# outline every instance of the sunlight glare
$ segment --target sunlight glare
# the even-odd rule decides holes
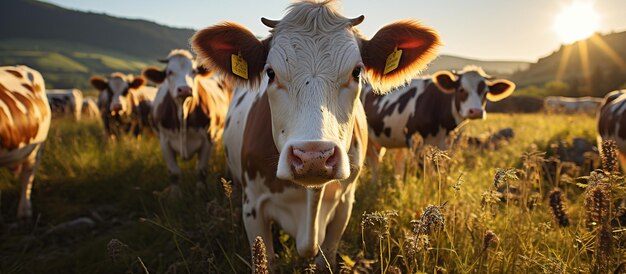
[[[564,8],[556,17],[554,23],[554,30],[557,34],[563,43],[570,43],[590,37],[594,32],[598,31],[600,18],[598,14],[594,9],[592,3],[587,3],[575,2]]]

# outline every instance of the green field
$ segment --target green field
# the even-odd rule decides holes
[[[526,115],[490,114],[486,121],[471,123],[465,129],[468,134],[477,135],[507,127],[514,128],[515,138],[495,149],[474,148],[462,143],[446,153],[436,152],[426,153],[427,162],[421,167],[409,156],[406,179],[394,180],[391,154],[387,156],[381,168],[381,181],[371,182],[367,168],[361,178],[351,219],[340,246],[341,267],[363,273],[446,273],[590,273],[612,273],[626,258],[626,238],[623,226],[613,226],[609,232],[600,225],[587,225],[589,202],[585,204],[585,186],[589,168],[567,169],[565,163],[557,163],[562,171],[548,176],[541,151],[553,151],[551,144],[560,141],[571,142],[576,136],[595,142],[594,117],[538,114]],[[210,165],[211,175],[205,189],[196,189],[192,162],[183,163],[183,187],[185,198],[178,202],[161,201],[152,194],[167,186],[167,174],[156,137],[128,138],[105,144],[100,125],[94,121],[54,120],[42,164],[37,175],[33,193],[33,204],[36,222],[31,226],[14,226],[19,184],[4,170],[0,170],[1,212],[4,219],[0,244],[0,273],[169,273],[245,273],[250,271],[250,253],[241,219],[240,188],[237,184],[229,198],[220,180],[225,170],[222,149],[216,149]],[[310,271],[309,260],[298,258],[293,239],[277,230],[279,268],[288,274]],[[569,227],[560,227],[552,213],[549,194],[557,185],[562,190]],[[49,230],[59,224],[86,216],[96,222],[94,227]],[[614,178],[611,200],[626,196],[623,180]],[[493,185],[497,168],[501,179],[497,183],[511,190],[504,200]],[[441,214],[423,214],[429,205],[444,205],[427,211]],[[423,217],[429,221],[411,223]]]

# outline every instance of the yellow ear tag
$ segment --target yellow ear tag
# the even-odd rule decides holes
[[[384,72],[384,74],[387,74],[392,71],[396,69],[399,65],[402,53],[402,50],[398,50],[397,46],[392,53],[387,57]]]
[[[238,55],[232,54],[231,56],[232,72],[236,75],[241,77],[247,80],[248,78],[248,65],[246,61],[241,55],[240,52]]]

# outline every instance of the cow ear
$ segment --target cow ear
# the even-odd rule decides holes
[[[455,92],[459,85],[458,77],[448,71],[439,71],[432,75],[432,80],[435,85],[439,88],[439,90],[447,94],[451,94]]]
[[[129,87],[132,89],[137,89],[144,85],[146,83],[146,79],[140,76],[133,79],[132,82],[129,83]]]
[[[404,84],[421,71],[431,61],[436,57],[436,52],[441,43],[438,34],[430,28],[423,26],[417,22],[412,20],[393,23],[384,27],[377,32],[371,40],[361,40],[361,51],[362,59],[366,67],[369,80],[375,91],[384,92],[396,87]],[[399,59],[397,62],[387,62],[387,60],[393,58],[392,53]],[[391,70],[389,67],[393,68],[397,64],[396,68]]]
[[[494,102],[499,101],[507,97],[513,93],[516,87],[516,86],[513,82],[506,80],[502,79],[491,82],[493,81],[488,81],[487,83],[489,90],[487,94],[487,99]]]
[[[215,71],[239,83],[249,83],[255,85],[260,82],[262,72],[266,62],[268,50],[265,43],[256,38],[250,31],[235,23],[226,22],[213,26],[209,27],[197,32],[191,39],[191,44],[193,49],[198,55],[200,61],[207,69]],[[239,60],[238,62],[247,64],[247,72],[235,74],[233,71],[233,59]]]
[[[108,83],[107,79],[101,78],[103,77],[93,76],[95,77],[91,77],[89,81],[90,81],[91,85],[95,87],[97,90],[101,91],[106,89],[107,87],[108,89]]]
[[[145,77],[149,80],[155,83],[160,84],[165,80],[166,74],[165,72],[155,67],[148,67],[142,71],[142,75]]]

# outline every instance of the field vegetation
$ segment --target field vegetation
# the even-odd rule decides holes
[[[576,137],[595,143],[594,117],[584,115],[562,115],[530,114],[520,115],[490,114],[486,121],[470,123],[464,127],[464,134],[475,137],[510,126],[516,135],[511,140],[481,147],[470,146],[463,137],[447,152],[426,148],[423,153],[412,152],[406,161],[407,169],[403,178],[394,179],[392,155],[385,157],[379,182],[372,182],[367,167],[360,180],[351,220],[341,242],[339,260],[342,273],[590,273],[609,273],[625,267],[626,247],[623,223],[625,207],[617,201],[626,196],[624,181],[620,174],[593,170],[600,165],[594,153],[586,154],[585,164],[578,166],[555,159],[559,145],[568,146]],[[217,147],[210,163],[210,175],[205,187],[196,187],[193,177],[193,162],[182,164],[184,199],[174,202],[161,199],[154,193],[167,186],[168,176],[155,136],[127,137],[114,141],[105,139],[98,121],[76,121],[54,119],[42,164],[37,175],[33,195],[35,217],[31,226],[16,223],[15,214],[19,190],[18,183],[7,170],[0,170],[1,213],[3,217],[0,246],[0,273],[245,273],[251,270],[250,251],[241,219],[241,186],[231,184],[226,175],[223,151]],[[298,258],[293,239],[275,228],[278,269],[285,273],[315,272],[310,260]]]

